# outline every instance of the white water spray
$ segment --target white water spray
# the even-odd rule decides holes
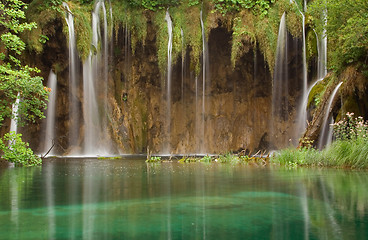
[[[74,146],[78,144],[79,132],[79,120],[80,116],[77,104],[78,104],[78,93],[77,66],[77,62],[76,41],[75,36],[74,21],[73,16],[67,3],[63,2],[62,4],[66,11],[66,15],[65,19],[68,26],[69,47],[68,51],[69,55],[69,122],[70,120],[69,127],[69,145]]]
[[[209,62],[208,49],[208,45],[206,41],[205,30],[203,21],[203,17],[202,10],[200,12],[200,19],[202,35],[202,110],[200,128],[201,129],[200,134],[200,143],[199,148],[200,146],[200,152],[203,153],[205,152],[205,120],[206,108],[205,110],[206,102],[206,82],[208,77],[207,70],[208,72]]]
[[[15,102],[12,106],[12,116],[10,126],[10,132],[18,133],[18,109],[20,101],[20,95],[18,92],[17,97]]]
[[[304,103],[308,97],[307,85],[308,85],[307,67],[306,58],[306,43],[305,22],[305,15],[301,12],[300,12],[302,16],[303,40],[303,78],[302,95],[300,103],[300,105],[298,113],[298,121],[296,134],[296,139],[298,139],[305,130],[307,126],[307,111],[306,106]]]
[[[53,144],[53,142],[55,138],[55,118],[56,118],[55,114],[56,110],[57,88],[57,77],[55,73],[51,70],[48,79],[48,87],[52,89],[49,95],[49,100],[46,115],[46,130],[44,138],[44,146],[43,153],[45,153],[49,151]],[[52,149],[49,154],[52,155],[53,153],[53,149]]]
[[[172,21],[169,13],[167,9],[165,19],[167,23],[168,33],[168,37],[167,58],[167,92],[166,96],[167,108],[166,120],[167,128],[167,141],[166,152],[170,153],[171,127],[171,95],[172,67],[172,36]]]
[[[279,118],[283,118],[287,111],[288,107],[288,103],[287,99],[288,93],[288,63],[287,52],[288,54],[287,47],[287,32],[286,25],[285,12],[281,17],[278,36],[275,66],[273,82],[272,95],[272,116],[273,122]],[[274,123],[272,126],[273,130],[275,130]]]
[[[331,120],[330,118],[331,106],[337,92],[342,84],[342,82],[340,82],[335,88],[330,97],[328,103],[325,114],[324,115],[322,126],[322,131],[321,129],[320,136],[318,142],[318,149],[322,149],[327,144],[330,142],[331,142],[331,136],[329,136],[329,132],[330,128],[331,128],[330,124]],[[331,135],[332,135],[332,131],[330,134]]]
[[[83,95],[84,111],[83,113],[85,125],[84,130],[84,141],[83,154],[88,155],[108,154],[111,146],[110,141],[107,135],[107,97],[108,75],[108,56],[107,23],[106,10],[104,1],[98,0],[92,13],[92,45],[94,48],[87,59],[83,64]],[[103,13],[103,27],[104,33],[102,37],[101,31],[100,14]],[[98,101],[99,97],[99,94],[102,94],[102,101]],[[101,52],[99,46],[101,42]]]

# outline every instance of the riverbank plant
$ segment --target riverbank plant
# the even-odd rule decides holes
[[[35,166],[41,164],[42,162],[41,158],[33,154],[33,150],[29,148],[29,144],[21,140],[22,134],[17,134],[14,132],[9,132],[11,133],[6,133],[2,139],[0,137],[0,150],[2,154],[1,158],[9,162],[13,163],[17,166],[26,166],[24,167]]]
[[[28,122],[34,123],[37,119],[44,118],[43,111],[46,107],[46,103],[50,89],[43,86],[42,79],[39,75],[40,70],[25,65],[21,62],[26,45],[21,38],[21,34],[36,28],[36,22],[26,22],[25,11],[28,5],[18,0],[9,0],[4,3],[0,2],[0,26],[1,30],[0,53],[0,126],[2,127],[6,119],[12,118],[19,126],[23,126]],[[7,161],[26,166],[33,166],[41,163],[41,159],[34,155],[31,149],[28,148],[28,143],[24,143],[21,138],[21,135],[12,132],[0,137],[0,143],[1,157]],[[12,110],[17,108],[17,112]]]
[[[345,118],[337,123],[333,124],[334,134],[335,141],[331,145],[320,151],[313,148],[311,146],[303,147],[299,149],[285,149],[275,154],[271,159],[271,164],[286,166],[315,166],[347,168],[364,169],[368,168],[368,125],[366,121],[364,121],[362,117],[357,117],[355,118],[353,113],[347,113]]]
[[[160,156],[151,156],[147,158],[146,162],[155,163],[163,161],[162,160]]]
[[[269,156],[267,155],[246,155],[242,153],[237,154],[231,153],[225,153],[227,154],[213,155],[214,156],[207,155],[202,157],[190,156],[184,156],[177,162],[184,163],[191,163],[195,162],[206,163],[218,163],[239,164],[245,164],[249,165],[266,166],[269,161]]]

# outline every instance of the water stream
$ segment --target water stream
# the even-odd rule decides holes
[[[277,44],[276,56],[274,74],[272,92],[272,118],[274,122],[272,128],[274,133],[275,129],[275,122],[287,117],[288,111],[288,59],[287,55],[288,51],[287,46],[288,45],[287,32],[286,24],[285,13],[281,17],[280,23]]]
[[[296,134],[296,139],[300,139],[299,138],[305,130],[307,126],[307,110],[305,104],[304,106],[305,99],[308,99],[308,79],[307,72],[306,51],[306,42],[305,21],[305,16],[300,10],[300,14],[302,15],[302,19],[303,39],[303,50],[302,48],[303,54],[303,75],[302,96],[300,100],[300,101],[298,113],[298,117],[297,121],[298,121]]]
[[[330,128],[332,128],[332,126],[330,126],[331,122],[330,113],[332,109],[331,110],[331,106],[335,97],[335,96],[339,89],[342,84],[342,82],[340,82],[335,88],[330,97],[329,98],[326,110],[324,115],[323,122],[321,128],[320,136],[318,140],[318,149],[321,149],[326,146],[326,144],[330,143],[331,141],[332,135],[332,131],[330,131]],[[333,123],[333,118],[332,121]]]
[[[10,132],[18,133],[18,109],[20,101],[20,95],[18,92],[17,97],[15,102],[12,106],[12,116],[10,124]]]
[[[49,151],[53,145],[53,144],[55,140],[55,128],[56,130],[55,122],[56,114],[55,116],[56,111],[57,91],[57,77],[55,73],[51,70],[48,79],[48,87],[52,89],[49,95],[49,100],[47,108],[46,117],[46,129],[44,139],[44,146],[43,153],[45,153]],[[53,155],[53,148],[49,153],[49,155]]]
[[[170,154],[171,149],[170,145],[171,133],[171,102],[172,74],[172,28],[173,30],[172,21],[169,13],[167,9],[166,13],[165,20],[167,23],[168,33],[168,37],[167,58],[167,69],[166,96],[167,110],[166,108],[167,114],[166,112],[167,136],[167,146],[164,147],[167,148],[163,151]]]
[[[69,41],[68,39],[69,47],[68,45],[69,63],[69,95],[68,99],[69,103],[69,145],[74,146],[78,144],[79,134],[79,129],[80,115],[78,105],[79,99],[78,101],[78,96],[79,96],[77,71],[78,67],[78,58],[76,48],[76,44],[74,24],[74,20],[73,15],[67,3],[63,2],[62,4],[66,11],[66,15],[65,19],[68,26],[68,33]]]
[[[100,0],[96,2],[95,7],[92,13],[92,43],[93,49],[83,64],[83,111],[85,127],[84,128],[84,144],[82,154],[85,155],[110,154],[111,146],[107,130],[107,119],[108,115],[107,108],[108,68],[108,58],[107,23],[106,10],[104,1]],[[101,27],[100,16],[101,12],[103,19],[103,36]],[[100,100],[99,95],[103,95],[102,100]],[[99,48],[100,42],[102,46]]]
[[[205,122],[206,108],[206,84],[208,76],[209,61],[208,44],[206,40],[205,29],[203,19],[202,9],[200,12],[200,19],[202,35],[202,107],[200,127],[201,131],[199,132],[200,134],[200,139],[199,152],[203,154],[206,150],[205,149],[205,132],[206,126]]]

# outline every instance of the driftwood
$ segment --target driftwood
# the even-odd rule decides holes
[[[41,156],[42,161],[47,155],[48,155],[55,145],[55,141],[56,140],[52,139],[52,145],[49,149],[45,154],[44,156]]]

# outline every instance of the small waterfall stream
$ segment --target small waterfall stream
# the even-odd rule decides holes
[[[331,142],[332,132],[331,130],[330,132],[331,125],[330,127],[332,115],[330,119],[331,106],[337,92],[342,84],[342,82],[340,82],[335,88],[330,97],[328,101],[328,103],[325,114],[324,115],[322,126],[322,130],[321,130],[319,139],[318,140],[318,149],[322,149],[327,144]],[[333,118],[332,121],[333,123]]]
[[[165,19],[167,23],[168,32],[168,36],[167,63],[167,84],[166,82],[167,92],[166,97],[167,107],[166,111],[167,111],[166,115],[167,133],[167,146],[165,146],[165,152],[170,153],[171,148],[170,144],[171,134],[171,100],[172,70],[172,36],[173,38],[172,31],[173,30],[172,21],[169,13],[167,9]]]
[[[17,97],[15,102],[12,106],[12,116],[10,126],[10,132],[18,133],[18,109],[20,101],[20,95],[18,92]]]
[[[208,77],[209,59],[208,48],[208,44],[206,40],[204,23],[203,22],[203,14],[201,9],[200,14],[200,19],[202,35],[202,108],[201,119],[199,125],[201,130],[200,133],[200,142],[199,149],[200,153],[205,153],[206,149],[205,148],[205,127],[206,101],[206,82]]]
[[[109,139],[107,135],[107,97],[108,75],[108,52],[107,29],[107,23],[106,10],[104,1],[100,0],[96,2],[95,7],[92,13],[92,46],[94,47],[87,59],[83,64],[83,94],[84,110],[83,108],[85,126],[84,131],[84,141],[83,154],[87,155],[108,154],[110,146]],[[103,13],[103,23],[104,31],[102,36],[101,31],[100,14]],[[101,101],[98,100],[100,94],[103,96]],[[98,48],[101,42],[101,50]]]
[[[287,113],[288,106],[288,102],[287,98],[288,94],[288,59],[287,55],[288,51],[287,46],[287,30],[286,25],[285,12],[281,18],[280,23],[277,44],[276,56],[273,82],[272,93],[272,118],[274,123],[272,125],[272,131],[275,132],[275,121],[284,118]]]
[[[185,57],[184,40],[184,33],[182,28],[181,30],[181,36],[182,40],[181,45],[182,50],[181,55],[182,60],[181,63],[181,97],[183,106],[185,105],[183,104],[184,98],[184,71]]]
[[[298,117],[298,121],[296,134],[296,140],[299,140],[298,139],[305,130],[307,126],[307,112],[306,105],[305,103],[308,98],[308,79],[307,72],[306,51],[306,42],[305,21],[305,15],[300,11],[302,18],[303,39],[303,50],[302,48],[303,54],[303,78],[302,95],[299,106]]]
[[[79,134],[79,126],[80,116],[78,106],[78,88],[77,67],[78,69],[77,62],[76,41],[75,36],[74,21],[73,16],[69,7],[67,3],[63,2],[62,4],[66,11],[66,15],[65,19],[68,26],[69,48],[68,46],[69,60],[69,122],[70,120],[69,127],[69,145],[73,146],[78,144]]]
[[[49,95],[49,100],[47,108],[46,117],[46,129],[44,139],[44,146],[43,153],[47,153],[52,146],[55,138],[55,115],[56,111],[57,89],[57,77],[55,73],[51,70],[48,79],[48,87],[52,89]],[[49,156],[53,154],[53,149],[49,152]]]
[[[308,97],[307,93],[308,83],[307,71],[306,52],[306,40],[305,21],[305,17],[304,13],[300,10],[298,5],[294,0],[290,0],[290,3],[295,5],[302,17],[302,40],[303,44],[302,48],[303,70],[302,68],[303,73],[302,92],[298,109],[297,116],[297,122],[296,129],[294,137],[296,141],[294,142],[297,142],[299,138],[305,130],[307,126],[307,111],[305,101],[306,103]],[[306,4],[307,4],[305,0],[304,2],[304,6],[303,11],[306,12],[307,8]]]

